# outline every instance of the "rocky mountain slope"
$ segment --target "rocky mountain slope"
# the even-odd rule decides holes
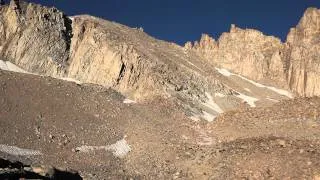
[[[276,84],[281,87],[288,87],[301,96],[312,96],[320,94],[319,79],[319,68],[320,56],[319,54],[320,10],[314,8],[308,8],[296,28],[292,28],[288,35],[287,40],[284,44],[277,37],[267,36],[256,30],[250,29],[242,29],[232,25],[229,33],[223,33],[220,38],[216,41],[212,38],[204,34],[199,42],[192,43],[188,42],[185,46],[186,48],[196,52],[206,58],[208,62],[226,68],[249,78],[270,84]]]
[[[215,65],[208,62],[202,54],[197,53],[175,44],[155,39],[144,32],[140,29],[132,28],[113,22],[85,15],[72,17],[68,17],[55,8],[49,8],[34,4],[21,1],[11,1],[9,5],[2,6],[0,10],[0,60],[3,60],[2,64],[14,64],[26,72],[50,76],[58,78],[73,80],[83,83],[91,83],[113,88],[130,98],[137,101],[147,101],[158,97],[175,98],[178,105],[183,106],[186,113],[193,119],[207,119],[212,120],[218,114],[227,110],[234,109],[245,103],[253,107],[265,104],[271,104],[279,100],[293,97],[289,92],[279,93],[283,91],[276,87],[270,88],[237,75],[232,75],[223,69],[217,69]],[[280,46],[280,42],[269,49],[266,53]],[[256,33],[263,38],[262,34]]]
[[[134,103],[125,101],[125,97],[111,89],[95,85],[81,85],[52,78],[4,71],[0,71],[0,132],[2,132],[0,140],[0,157],[12,161],[19,161],[32,167],[42,164],[55,167],[61,171],[70,172],[78,171],[81,177],[87,179],[230,179],[251,178],[264,179],[268,178],[283,179],[314,179],[319,178],[320,172],[320,123],[319,119],[320,111],[320,99],[315,97],[298,99],[281,102],[269,107],[235,110],[224,114],[212,122],[201,121],[197,122],[192,121],[184,115],[183,109],[177,107],[174,101],[159,99],[144,103]],[[0,173],[7,170],[0,167]]]
[[[314,96],[320,94],[319,77],[319,10],[312,8],[308,9],[296,28],[291,29],[286,42],[282,43],[278,38],[267,36],[256,30],[239,28],[232,24],[230,33],[224,33],[217,41],[205,34],[199,42],[187,43],[184,48],[176,44],[155,39],[139,29],[130,27],[87,15],[69,17],[57,9],[17,0],[11,0],[10,4],[0,5],[0,133],[0,162],[9,162],[9,166],[0,166],[0,175],[24,176],[29,173],[53,166],[48,171],[54,170],[79,177],[75,170],[85,179],[248,179],[320,179],[320,133],[319,129],[320,101],[318,97],[303,98],[298,96]],[[21,162],[19,168],[10,167],[13,161]],[[32,169],[42,163],[45,167]],[[41,176],[50,178],[50,174]],[[31,171],[25,172],[24,167]]]

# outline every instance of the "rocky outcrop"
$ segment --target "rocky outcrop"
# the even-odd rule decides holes
[[[77,173],[79,172],[74,172],[62,171],[52,167],[48,166],[37,166],[27,165],[20,162],[13,162],[9,160],[1,158],[0,159],[0,179],[26,179],[24,178],[31,179],[69,179],[80,180],[83,178]]]
[[[271,36],[267,36],[256,30],[250,29],[242,29],[238,28],[234,25],[232,25],[229,33],[223,33],[217,42],[207,35],[203,35],[200,41],[193,44],[188,41],[184,48],[191,49],[207,59],[207,61],[211,63],[233,71],[252,79],[278,85],[278,86],[287,87],[294,91],[299,95],[304,96],[309,96],[320,95],[320,75],[319,67],[320,65],[320,43],[319,39],[320,31],[320,11],[315,8],[308,8],[296,28],[292,28],[287,38],[287,42],[283,43],[277,38]]]
[[[3,59],[9,60],[14,63],[19,65],[30,72],[34,72],[53,75],[57,76],[63,74],[67,65],[68,57],[70,49],[71,31],[71,21],[61,12],[54,8],[47,8],[35,4],[17,1],[12,0],[9,5],[2,6],[0,10],[0,58]]]
[[[231,25],[230,33],[223,33],[220,38],[216,41],[207,35],[202,35],[200,42],[195,42],[191,49],[195,50],[200,55],[204,56],[209,62],[227,69],[229,69],[236,73],[240,74],[255,80],[262,80],[267,77],[270,77],[275,80],[281,79],[284,77],[283,66],[281,61],[280,52],[282,45],[280,40],[271,36],[266,36],[257,30],[249,29],[243,29],[239,28],[234,25]]]
[[[289,33],[287,39],[285,46],[285,52],[287,63],[288,83],[291,89],[293,89],[301,95],[310,96],[316,95],[320,96],[320,29],[320,10],[315,8],[308,8],[296,28],[292,28]]]
[[[202,34],[201,38],[199,42],[195,41],[194,44],[190,42],[188,42],[185,44],[185,48],[189,50],[192,49],[194,49],[198,54],[203,56],[208,59],[209,59],[213,57],[217,54],[218,47],[218,43],[211,37],[207,34]]]

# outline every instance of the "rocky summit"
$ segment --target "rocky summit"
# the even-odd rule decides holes
[[[11,0],[8,4],[0,2],[0,177],[8,178],[79,179],[300,179],[320,179],[320,98],[320,38],[320,10],[313,8],[307,9],[296,27],[290,29],[286,42],[253,29],[243,29],[231,24],[230,32],[224,33],[216,40],[205,33],[198,42],[188,42],[183,46],[153,38],[140,28],[134,28],[88,15],[69,16],[54,7],[48,7],[19,0]]]

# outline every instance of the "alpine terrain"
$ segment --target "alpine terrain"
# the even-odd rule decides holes
[[[8,4],[0,2],[0,179],[32,178],[45,179],[305,179],[320,180],[320,93],[320,9],[308,8],[296,26],[290,29],[286,42],[253,29],[243,29],[231,24],[230,32],[223,33],[217,40],[204,33],[198,42],[188,42],[183,46],[153,38],[140,28],[134,28],[88,15],[69,16],[53,7],[46,7],[20,0],[12,0]]]

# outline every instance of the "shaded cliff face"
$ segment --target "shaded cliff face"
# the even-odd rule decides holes
[[[188,49],[191,49],[207,59],[208,62],[221,66],[252,79],[273,84],[277,84],[278,86],[287,87],[294,91],[299,95],[304,96],[320,95],[319,77],[319,68],[320,60],[319,49],[320,41],[319,37],[320,29],[320,21],[319,10],[315,8],[308,8],[296,28],[292,28],[288,35],[286,43],[282,43],[279,39],[271,36],[267,36],[256,30],[248,29],[241,29],[232,25],[229,33],[223,33],[219,40],[215,41],[207,35],[203,35],[200,41],[193,44],[189,42],[184,46]]]

